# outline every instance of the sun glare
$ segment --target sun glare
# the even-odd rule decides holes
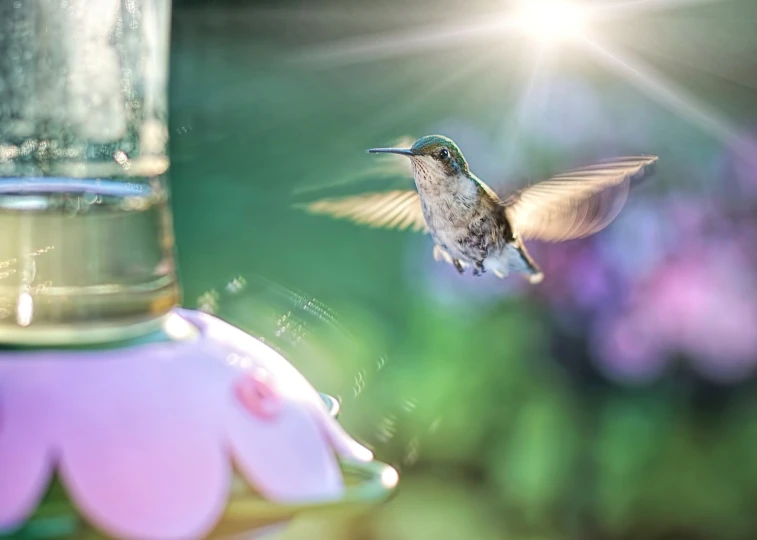
[[[586,29],[587,17],[585,8],[578,4],[566,1],[556,0],[522,0],[517,7],[515,17],[517,27],[534,38],[544,43],[580,38],[584,36]]]

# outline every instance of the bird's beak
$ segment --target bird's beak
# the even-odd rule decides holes
[[[398,148],[376,148],[367,150],[370,153],[390,153],[408,156],[414,156],[415,154],[412,149]]]

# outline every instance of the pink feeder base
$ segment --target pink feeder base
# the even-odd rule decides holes
[[[56,469],[71,499],[86,519],[107,534],[120,538],[198,538],[212,530],[225,509],[234,469],[267,500],[285,503],[313,503],[340,499],[345,489],[337,458],[366,462],[372,459],[371,452],[356,442],[331,418],[322,398],[305,378],[280,355],[245,332],[207,314],[179,309],[172,315],[174,324],[191,324],[199,330],[199,337],[182,341],[147,344],[112,350],[7,352],[0,354],[0,532],[22,524],[36,508]]]

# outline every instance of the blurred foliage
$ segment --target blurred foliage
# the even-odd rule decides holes
[[[580,57],[564,55],[546,80],[534,80],[537,114],[520,115],[518,97],[529,70],[519,63],[519,44],[504,40],[499,48],[474,45],[326,67],[302,56],[331,35],[359,34],[372,26],[407,25],[423,8],[360,18],[361,7],[332,4],[329,12],[291,2],[287,9],[255,11],[251,2],[177,2],[173,34],[172,145],[174,210],[186,304],[216,312],[282,351],[319,389],[340,397],[345,427],[401,471],[400,493],[386,506],[359,518],[295,524],[287,538],[366,539],[742,539],[757,537],[757,459],[757,397],[754,391],[757,252],[757,167],[709,132],[664,108],[624,80]],[[660,154],[658,175],[636,191],[616,223],[595,238],[558,246],[534,246],[534,255],[548,274],[543,286],[531,289],[517,280],[466,277],[432,261],[430,241],[416,235],[365,229],[292,211],[292,201],[404,184],[397,174],[377,171],[363,149],[439,130],[457,139],[478,174],[499,188],[602,157],[639,152]],[[755,3],[734,1],[684,6],[610,28],[617,38],[701,102],[711,104],[745,133],[757,125],[757,97],[750,69],[757,54]],[[700,46],[701,67],[676,60],[693,40]],[[451,16],[435,4],[428,17]]]

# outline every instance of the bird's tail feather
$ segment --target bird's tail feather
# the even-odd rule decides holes
[[[517,246],[518,251],[526,268],[525,276],[532,285],[540,283],[544,279],[544,274],[532,258],[526,249],[524,243],[519,242]]]

